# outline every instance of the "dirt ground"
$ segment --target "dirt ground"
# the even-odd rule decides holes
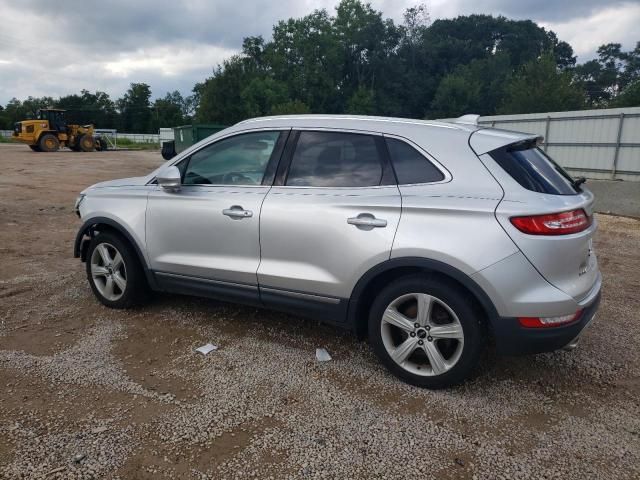
[[[640,479],[640,221],[602,215],[595,243],[604,277],[603,301],[598,317],[575,351],[506,359],[489,355],[476,378],[459,388],[436,392],[412,388],[394,379],[378,364],[367,345],[346,333],[314,322],[264,310],[178,296],[160,296],[148,305],[132,311],[111,311],[97,302],[88,287],[83,264],[72,257],[72,244],[79,222],[73,211],[74,199],[83,188],[101,180],[145,174],[162,162],[158,152],[34,153],[23,145],[0,145],[0,478],[92,479],[233,478],[423,478],[454,479],[513,478]],[[334,360],[319,365],[315,360],[315,347],[326,347]],[[210,341],[220,348],[204,358],[193,349]]]

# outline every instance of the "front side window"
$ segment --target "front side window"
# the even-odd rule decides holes
[[[265,171],[279,136],[281,132],[252,132],[224,139],[209,145],[194,153],[190,156],[185,165],[179,164],[178,167],[183,174],[183,185],[200,185],[204,184],[221,185],[261,185]]]
[[[369,135],[337,132],[320,132],[304,131],[300,134],[287,176],[286,186],[333,187],[363,187],[380,185],[383,172],[381,158],[374,137]]]
[[[442,181],[445,178],[442,172],[437,168],[423,155],[417,150],[406,142],[390,138],[386,138],[387,145],[391,159],[398,181],[400,185],[429,183]]]

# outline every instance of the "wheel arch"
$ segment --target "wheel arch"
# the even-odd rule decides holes
[[[347,315],[347,321],[360,340],[366,337],[369,308],[376,294],[388,283],[403,276],[414,274],[436,275],[448,279],[470,294],[486,320],[487,326],[491,327],[498,314],[496,309],[486,292],[468,275],[454,267],[440,261],[418,257],[403,257],[388,260],[372,268],[361,277],[354,288],[350,297]]]
[[[87,252],[90,241],[96,231],[110,230],[120,235],[132,246],[145,274],[149,286],[153,289],[157,289],[157,284],[154,276],[139,245],[125,227],[115,220],[107,217],[94,217],[85,221],[79,229],[74,242],[74,258],[80,258],[82,262],[86,261]]]

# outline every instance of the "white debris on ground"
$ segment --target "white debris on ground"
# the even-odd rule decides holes
[[[319,362],[326,362],[331,360],[332,358],[325,348],[316,348],[316,360]]]
[[[208,343],[205,345],[195,349],[195,351],[200,353],[204,355],[205,356],[209,353],[218,349],[218,347],[217,346],[210,343]]]

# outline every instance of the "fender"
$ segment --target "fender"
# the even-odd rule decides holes
[[[349,302],[347,316],[347,323],[358,332],[358,305],[359,301],[370,282],[380,275],[397,268],[408,267],[421,268],[443,274],[457,281],[470,291],[478,301],[486,313],[490,324],[493,325],[494,320],[498,318],[498,313],[490,298],[486,293],[470,276],[454,267],[442,262],[431,259],[419,257],[400,257],[387,260],[379,264],[372,268],[363,275],[357,283],[352,292]]]
[[[92,236],[91,231],[91,226],[98,224],[103,224],[107,225],[115,230],[128,240],[133,247],[138,258],[141,264],[150,287],[154,290],[158,289],[155,278],[139,246],[130,233],[120,224],[114,220],[106,217],[92,217],[84,222],[77,233],[74,244],[74,258],[79,258],[83,255],[82,248],[83,243],[87,241],[84,236]],[[83,263],[86,259],[82,258]]]

